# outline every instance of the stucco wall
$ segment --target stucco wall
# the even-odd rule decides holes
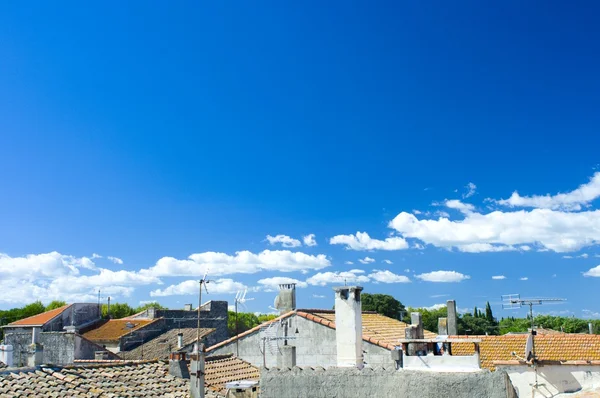
[[[516,394],[508,377],[503,371],[491,372],[485,371],[474,373],[447,373],[387,370],[367,368],[360,370],[354,368],[304,369],[298,367],[291,370],[261,369],[260,389],[262,398],[310,397],[312,398],[329,397],[399,397],[440,398],[444,397],[461,398],[515,398]]]
[[[299,316],[294,315],[289,318],[288,335],[297,336],[297,339],[289,340],[288,344],[296,346],[296,365],[301,366],[321,366],[325,367],[336,366],[337,362],[336,343],[336,335],[335,330]],[[239,339],[239,357],[257,366],[263,366],[263,360],[261,334],[257,332]],[[390,366],[394,364],[391,358],[390,351],[368,342],[363,341],[364,360],[367,366]],[[266,351],[266,367],[277,367],[277,356],[282,354],[275,348],[271,350],[267,345]],[[236,353],[236,343],[233,342],[211,351],[207,355],[217,355],[231,353]],[[283,336],[283,328],[280,326],[278,335]],[[297,327],[298,334],[294,333]],[[283,346],[283,341],[278,342]]]
[[[533,390],[531,386],[535,381],[535,374],[532,368],[522,365],[514,366],[497,366],[497,368],[507,372],[520,397],[539,397],[560,396],[564,393],[571,393],[579,391],[589,391],[600,390],[600,366],[588,365],[568,366],[570,365],[545,365],[538,367],[538,383],[541,385],[538,390]]]

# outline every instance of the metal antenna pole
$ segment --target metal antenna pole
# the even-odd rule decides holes
[[[236,355],[239,359],[239,338],[237,338],[239,333],[238,328],[238,299],[236,294],[235,305],[235,322],[236,342]]]

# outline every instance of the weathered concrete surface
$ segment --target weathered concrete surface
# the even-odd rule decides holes
[[[447,331],[448,335],[458,335],[458,320],[456,306],[456,300],[447,300]]]
[[[296,368],[290,369],[261,369],[260,389],[262,398],[309,397],[313,398],[328,397],[399,397],[440,398],[444,397],[461,398],[515,398],[516,394],[506,373],[501,371],[492,372],[486,371],[474,373],[446,373],[390,370],[365,368],[361,370],[348,368],[331,368],[326,370],[322,368]]]
[[[289,330],[298,330],[298,334],[292,333],[296,339],[289,340],[289,344],[296,347],[296,365],[301,366],[321,366],[326,367],[337,366],[336,330],[296,315],[291,315],[289,319]],[[263,365],[261,334],[258,331],[239,339],[239,357],[259,367]],[[364,360],[366,365],[371,367],[382,366],[395,366],[389,350],[363,340]],[[267,346],[265,354],[266,367],[277,367],[277,358],[283,354],[276,349],[271,351]],[[236,341],[210,351],[207,355],[218,355],[232,353],[236,353]],[[279,336],[283,336],[283,328],[279,328]]]

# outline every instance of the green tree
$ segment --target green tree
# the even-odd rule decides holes
[[[228,311],[228,329],[231,336],[236,335],[236,331],[238,333],[242,333],[253,328],[261,323],[258,316],[253,313],[237,312],[237,327],[236,324],[236,313],[233,311]]]
[[[150,308],[154,308],[158,310],[167,310],[168,308],[163,306],[156,302],[151,302],[153,303],[147,303],[138,307],[133,310],[135,312],[133,313],[138,313]]]
[[[489,301],[487,302],[486,303],[485,314],[485,318],[487,321],[492,323],[495,322],[492,311]]]
[[[136,313],[134,309],[126,303],[118,303],[114,302],[116,303],[111,303],[110,308],[110,319],[118,319],[130,316]],[[102,304],[102,315],[105,319],[108,315],[108,308],[107,304]]]
[[[438,319],[442,317],[447,317],[447,308],[448,307],[444,306],[439,308],[434,309],[420,308],[412,308],[410,306],[407,310],[408,314],[415,312],[420,312],[424,329],[432,332],[437,333],[438,331]],[[407,322],[410,323],[410,319],[407,319]]]
[[[64,301],[55,300],[51,302],[45,307],[45,311],[48,311],[62,307],[66,305],[66,302]]]
[[[478,316],[478,311],[477,306],[475,306],[473,312],[473,317],[477,318]]]
[[[403,304],[390,295],[380,294],[371,294],[365,293],[361,295],[362,309],[364,311],[373,311],[391,318],[400,319],[406,315],[406,310]]]
[[[45,308],[43,304],[39,301],[26,305],[21,311],[21,315],[20,313],[21,318],[24,318],[36,315],[45,312]]]

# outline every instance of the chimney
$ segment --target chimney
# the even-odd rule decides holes
[[[147,310],[147,315],[149,319],[155,319],[156,317],[156,308],[154,307],[149,307]]]
[[[177,347],[178,349],[182,349],[183,347],[183,333],[179,333],[177,336]]]
[[[203,344],[201,344],[198,355],[192,355],[190,363],[190,394],[191,398],[204,398],[205,394],[204,380],[205,378],[205,349]]]
[[[32,330],[32,344],[28,347],[27,354],[27,366],[34,367],[42,364],[43,360],[43,347],[40,343],[41,328],[35,326]]]
[[[280,347],[280,355],[277,356],[277,368],[293,368],[296,364],[296,347],[291,345],[285,345]]]
[[[417,312],[413,312],[411,315],[411,325],[405,329],[405,336],[407,340],[424,339],[424,333],[421,314]],[[413,343],[408,343],[407,348],[407,355],[412,356],[418,355],[422,356],[427,354],[427,344],[420,342]]]
[[[187,311],[192,311],[193,309],[193,308],[192,304],[185,304],[184,306],[184,310]]]
[[[13,365],[13,346],[11,345],[0,345],[0,361],[4,363],[8,367],[12,367]]]
[[[170,354],[169,363],[169,374],[176,377],[186,379],[190,379],[190,375],[187,364],[186,359],[186,352],[174,352]]]
[[[363,369],[362,331],[361,292],[364,288],[357,286],[334,287],[335,293],[335,317],[336,331],[337,367],[356,367]]]
[[[594,334],[593,328],[593,324],[594,323],[590,322],[588,323],[589,333],[590,334]]]
[[[438,318],[438,335],[440,335],[444,336],[448,335],[447,318],[445,317],[442,317]]]
[[[296,309],[296,293],[295,289],[296,285],[295,283],[290,283],[288,284],[280,284],[279,286],[280,290],[278,295],[275,300],[274,306],[280,311],[280,314],[284,314],[288,312],[292,311]]]
[[[447,300],[447,334],[452,336],[458,335],[457,324],[457,319],[456,304],[455,300]]]

